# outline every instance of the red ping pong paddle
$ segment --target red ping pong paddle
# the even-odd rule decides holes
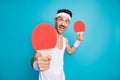
[[[57,40],[57,36],[56,31],[50,24],[46,23],[40,23],[42,24],[38,24],[34,29],[32,33],[32,45],[34,49],[38,52],[42,52],[40,53],[45,56],[46,53],[47,55],[48,50],[49,50],[53,49],[56,45]]]
[[[75,22],[74,25],[74,31],[78,34],[82,34],[85,30],[85,26],[84,22],[83,22],[79,20]]]

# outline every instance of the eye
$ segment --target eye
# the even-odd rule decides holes
[[[57,18],[58,21],[62,21],[62,18],[58,17],[60,18]]]
[[[71,22],[68,20],[66,20],[65,23],[69,24]]]
[[[62,21],[62,19],[60,18],[57,20]]]

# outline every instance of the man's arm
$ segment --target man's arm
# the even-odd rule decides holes
[[[66,51],[69,53],[67,54],[72,54],[77,48],[81,40],[82,42],[84,39],[82,34],[79,34],[76,41],[75,42],[73,46],[70,46],[68,40],[66,38]]]

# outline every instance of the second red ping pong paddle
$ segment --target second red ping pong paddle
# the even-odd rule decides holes
[[[49,51],[55,47],[56,46],[57,38],[56,30],[49,24],[47,23],[40,23],[42,24],[38,24],[34,29],[32,33],[32,45],[34,49],[38,52],[39,52],[44,56],[46,56],[48,52]]]
[[[74,31],[78,34],[82,34],[85,30],[85,26],[84,22],[83,22],[79,20],[75,22],[74,25]]]

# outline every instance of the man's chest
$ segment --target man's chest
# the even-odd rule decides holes
[[[62,50],[63,48],[63,39],[62,38],[58,38],[57,41],[57,45],[58,49]]]

